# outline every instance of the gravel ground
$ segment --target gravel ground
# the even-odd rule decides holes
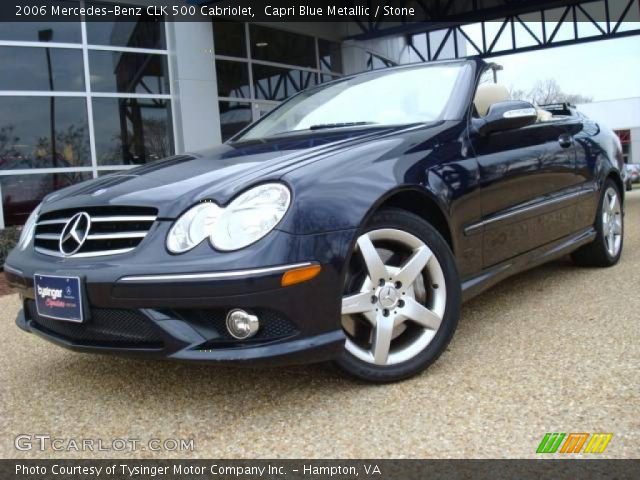
[[[75,354],[19,331],[13,322],[19,303],[15,294],[0,298],[0,335],[4,342],[0,352],[0,457],[78,457],[164,458],[182,456],[194,458],[281,457],[469,457],[486,458],[531,457],[545,432],[611,432],[615,434],[604,456],[640,458],[640,321],[640,190],[628,195],[626,245],[620,265],[610,269],[579,269],[564,259],[513,278],[464,305],[459,328],[447,352],[426,373],[403,383],[384,386],[364,385],[343,379],[325,365],[268,370],[245,370]],[[150,438],[194,438],[195,452],[108,452],[96,453],[21,452],[14,450],[14,436],[23,433],[104,440],[109,446],[114,438],[138,438],[145,444]]]

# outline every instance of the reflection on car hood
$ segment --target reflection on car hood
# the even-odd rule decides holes
[[[71,208],[112,205],[149,206],[158,208],[159,218],[174,218],[187,208],[200,200],[211,199],[220,204],[225,204],[239,192],[258,182],[278,179],[289,170],[331,154],[402,129],[398,127],[369,127],[328,132],[295,133],[289,136],[255,141],[224,144],[203,152],[176,156],[63,189],[48,196],[43,205],[43,212]]]

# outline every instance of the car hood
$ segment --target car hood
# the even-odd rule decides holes
[[[175,156],[70,187],[53,193],[46,197],[42,207],[42,212],[71,208],[101,206],[147,206],[157,208],[159,218],[174,219],[193,204],[205,199],[210,199],[221,205],[228,203],[239,192],[256,183],[277,180],[289,170],[373,140],[406,130],[399,127],[352,129],[329,132],[316,132],[264,140],[226,144],[201,152]]]

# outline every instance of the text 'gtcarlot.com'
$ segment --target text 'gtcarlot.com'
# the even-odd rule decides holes
[[[136,438],[117,438],[109,440],[86,438],[64,438],[43,434],[22,434],[15,438],[14,445],[17,450],[24,451],[40,451],[75,452],[87,452],[111,451],[115,452],[148,450],[153,451],[195,451],[195,441],[191,439],[161,439],[155,438],[147,440],[143,440]]]

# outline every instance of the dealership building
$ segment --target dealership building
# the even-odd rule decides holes
[[[359,27],[355,22],[329,23],[249,23],[213,20],[209,17],[195,17],[191,22],[171,22],[144,16],[124,22],[58,22],[0,23],[0,145],[0,228],[20,224],[47,193],[75,183],[144,164],[177,153],[216,146],[297,91],[352,73],[433,58],[444,59],[465,56],[466,42],[462,29],[409,36],[403,34],[354,39]],[[78,6],[78,1],[59,1],[62,6]],[[503,48],[512,48],[509,40]],[[640,155],[640,148],[630,147]],[[624,129],[640,126],[639,122]]]
[[[602,123],[615,130],[621,142],[625,163],[629,163],[640,164],[640,97],[594,102],[586,104],[581,104],[577,106],[578,110],[597,121]]]
[[[169,22],[148,17],[126,22],[60,22],[0,23],[0,142],[0,227],[22,224],[31,210],[50,192],[71,184],[156,160],[175,153],[206,148],[220,143],[297,91],[350,73],[418,60],[413,50],[408,48],[401,37],[370,41],[341,41],[353,26],[348,23],[262,23],[218,22],[204,17],[192,22]],[[60,4],[73,5],[78,2],[66,1]]]

